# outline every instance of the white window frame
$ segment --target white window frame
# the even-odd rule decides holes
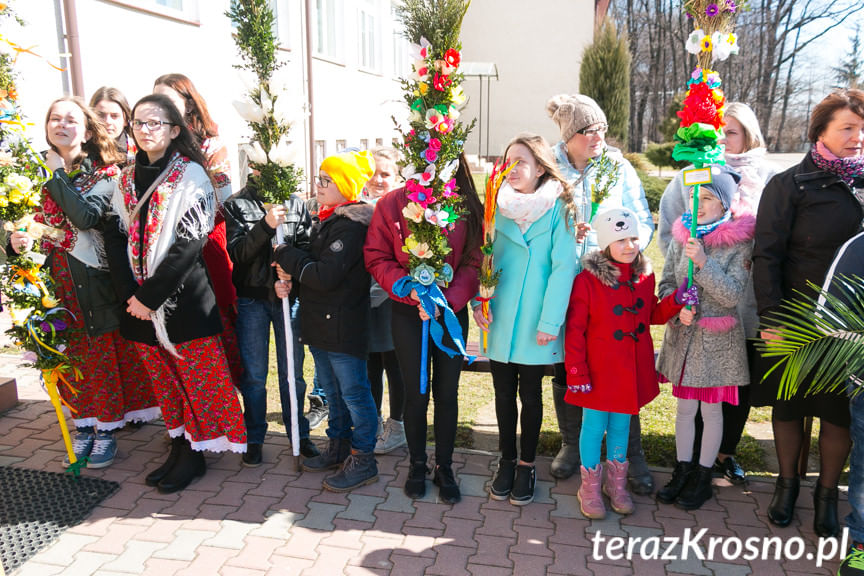
[[[268,0],[269,5],[274,14],[274,32],[279,43],[278,49],[288,51],[292,50],[290,28],[290,16],[293,0]]]
[[[182,3],[182,7],[178,9],[158,4],[156,0],[101,0],[104,2],[121,6],[142,12],[147,13],[183,23],[192,24],[200,27],[199,8],[199,0],[180,0]]]
[[[393,67],[392,72],[393,78],[398,80],[404,77],[408,77],[411,72],[411,63],[409,57],[409,41],[404,35],[404,29],[397,15],[395,6],[391,6],[390,15],[390,23],[392,35],[392,50],[393,52],[391,62]]]
[[[344,65],[343,18],[343,0],[315,0],[314,6],[315,16],[315,24],[313,28],[313,54],[319,58]],[[326,28],[326,34],[322,40],[321,35],[323,17]]]
[[[377,74],[381,72],[381,55],[383,47],[381,41],[381,17],[378,0],[359,0],[357,10],[357,46],[358,68],[363,71],[372,72]]]

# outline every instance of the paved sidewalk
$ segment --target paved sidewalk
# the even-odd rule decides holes
[[[817,540],[812,531],[811,487],[803,488],[794,525],[783,530],[768,524],[765,513],[774,485],[754,480],[744,489],[716,481],[715,498],[693,514],[656,503],[651,497],[636,497],[636,513],[625,518],[612,513],[603,521],[588,521],[581,516],[576,495],[578,480],[555,481],[548,475],[549,459],[539,459],[536,502],[521,508],[490,500],[485,491],[498,457],[486,452],[458,451],[453,462],[465,498],[454,507],[437,501],[437,490],[429,481],[427,498],[411,502],[401,492],[408,471],[402,449],[379,459],[380,481],[345,495],[321,490],[321,473],[296,473],[286,437],[269,435],[264,451],[264,465],[254,469],[243,468],[237,454],[207,455],[208,474],[180,494],[162,495],[142,482],[146,473],[161,463],[168,451],[163,427],[151,423],[140,429],[118,432],[119,454],[112,467],[102,470],[86,470],[83,474],[120,482],[121,490],[101,504],[84,523],[71,529],[14,573],[21,576],[154,574],[159,576],[202,575],[464,574],[489,575],[587,574],[614,575],[696,574],[715,575],[835,574],[840,553],[820,568],[816,567]],[[0,416],[0,464],[55,471],[62,469],[63,448],[53,411],[32,370],[16,366],[17,356],[0,354],[0,373],[18,378],[21,404]],[[763,538],[780,537],[791,554],[803,553],[799,560],[749,559],[747,547],[736,554],[732,537],[753,538],[761,550]],[[702,528],[708,529],[700,542],[706,551],[709,537],[723,537],[712,558],[695,559],[692,549],[685,561],[680,544],[671,548],[659,538],[682,537],[689,528],[693,537]],[[605,537],[623,537],[620,548],[607,548],[608,540],[595,549],[592,539],[598,533]],[[639,559],[639,552],[659,556],[667,550],[675,559]],[[633,546],[633,559],[610,560],[629,546]],[[654,478],[661,485],[668,480],[668,471],[657,471]],[[723,561],[722,545],[737,558]],[[844,494],[840,513],[849,511]]]

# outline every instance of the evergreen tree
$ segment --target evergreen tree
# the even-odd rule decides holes
[[[861,37],[861,29],[860,25],[856,25],[854,35],[851,39],[851,45],[845,59],[841,61],[841,66],[833,68],[838,87],[843,88],[859,88],[864,86],[864,62],[862,62]]]
[[[594,98],[606,114],[609,126],[609,137],[622,147],[626,148],[629,126],[630,92],[630,71],[631,57],[628,40],[626,34],[618,34],[615,26],[611,19],[607,19],[595,38],[594,42],[585,48],[580,69],[580,92]]]

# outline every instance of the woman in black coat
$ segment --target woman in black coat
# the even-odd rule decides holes
[[[797,291],[809,293],[808,281],[821,286],[837,249],[861,230],[864,217],[864,157],[862,153],[864,117],[864,92],[857,90],[841,90],[828,95],[813,111],[808,132],[812,147],[801,163],[774,177],[764,190],[758,210],[753,261],[753,273],[758,312],[764,321],[777,311],[783,298],[794,298]],[[784,527],[790,523],[799,489],[798,462],[804,435],[804,418],[810,416],[820,417],[820,473],[814,496],[814,529],[819,536],[836,536],[839,532],[837,513],[837,483],[850,448],[850,417],[848,400],[842,392],[804,396],[805,384],[793,398],[778,399],[780,373],[778,369],[752,390],[753,406],[773,406],[772,421],[780,473],[768,514],[771,523]],[[758,381],[777,360],[757,356],[754,367]],[[771,331],[762,330],[762,338],[777,338]]]

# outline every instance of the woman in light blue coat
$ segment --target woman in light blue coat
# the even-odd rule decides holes
[[[495,227],[494,266],[501,269],[501,279],[490,302],[489,317],[485,318],[479,306],[475,307],[474,316],[480,328],[488,332],[488,351],[493,379],[501,458],[490,491],[493,499],[510,501],[514,505],[524,505],[533,501],[535,480],[534,464],[542,418],[541,388],[546,366],[563,362],[563,329],[570,292],[578,265],[577,247],[572,226],[572,201],[569,187],[558,172],[548,143],[540,136],[522,135],[511,141],[505,153],[507,163],[516,163],[499,191]],[[517,392],[522,403],[520,451],[517,459],[516,428],[518,413],[516,400]]]
[[[572,186],[573,202],[577,209],[575,220],[580,236],[587,234],[580,244],[579,257],[598,248],[595,232],[590,231],[591,203],[591,188],[595,181],[597,169],[593,161],[603,154],[618,164],[617,181],[600,204],[598,213],[615,208],[623,208],[635,214],[638,222],[640,247],[646,248],[653,237],[654,224],[641,182],[635,170],[619,151],[606,143],[605,137],[608,126],[605,114],[595,101],[587,96],[562,94],[552,97],[547,104],[547,112],[560,129],[561,139],[554,147],[553,152],[558,167],[565,180]],[[551,467],[551,474],[558,478],[568,478],[579,468],[580,458],[578,446],[582,415],[582,408],[565,403],[566,375],[563,369],[556,368],[556,375],[553,381],[553,395],[559,427],[562,435],[562,446]],[[637,494],[649,494],[653,492],[653,479],[647,467],[641,445],[641,428],[638,416],[631,418],[630,442],[628,446],[630,485],[631,491]]]

